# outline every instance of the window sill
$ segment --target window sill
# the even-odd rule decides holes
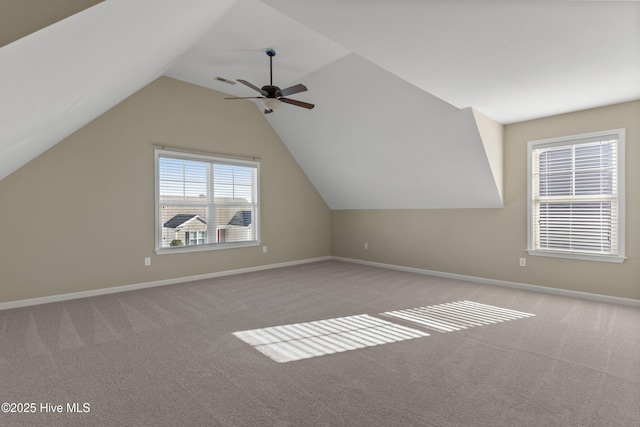
[[[182,253],[186,253],[208,251],[230,249],[260,246],[260,241],[251,241],[249,242],[245,242],[223,243],[203,245],[181,246],[166,248],[159,248],[154,251],[157,255],[161,255]]]
[[[565,252],[558,252],[546,251],[527,249],[528,255],[537,256],[581,260],[603,262],[616,263],[620,263],[624,262],[627,258],[623,256],[611,256],[605,255],[585,254]]]

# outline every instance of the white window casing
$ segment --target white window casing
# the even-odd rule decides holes
[[[155,156],[155,252],[159,254],[176,253],[233,248],[260,245],[259,183],[260,162],[156,149]]]
[[[528,142],[528,168],[527,251],[533,255],[622,263],[625,259],[625,156],[625,128],[606,131]]]

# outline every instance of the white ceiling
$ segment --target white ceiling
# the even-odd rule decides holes
[[[501,207],[501,159],[495,150],[485,150],[501,141],[486,141],[470,107],[504,124],[640,98],[640,2],[471,1],[365,0],[228,0],[224,2],[201,0],[109,0],[0,49],[0,83],[3,96],[0,112],[0,179],[162,74],[237,96],[252,96],[256,93],[239,83],[232,87],[213,78],[245,79],[259,86],[269,83],[267,48],[275,48],[274,84],[283,87],[303,82],[310,90],[289,97],[317,104],[313,111],[286,105],[266,117],[332,209],[382,208]],[[97,54],[93,44],[105,47]],[[47,68],[46,80],[39,74]]]
[[[258,83],[268,80],[267,57],[262,54],[265,48],[273,47],[279,53],[275,60],[275,76],[281,87],[297,82],[329,61],[353,52],[402,79],[460,109],[472,107],[499,122],[505,124],[622,102],[640,98],[640,3],[628,1],[532,1],[510,0],[400,0],[392,2],[385,0],[237,0],[229,12],[168,74],[228,93],[251,95],[244,86],[233,89],[210,80],[216,75],[233,79],[241,78]],[[344,75],[345,79],[360,77]]]

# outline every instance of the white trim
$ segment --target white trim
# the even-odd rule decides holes
[[[293,261],[250,267],[191,276],[167,279],[157,281],[104,288],[94,290],[48,296],[0,303],[0,311],[10,309],[43,304],[110,294],[137,290],[154,287],[170,285],[187,282],[214,278],[245,273],[267,270],[316,262],[331,260],[331,256],[326,256]]]
[[[382,263],[334,256],[333,260],[365,265],[420,274],[453,279],[462,280],[489,285],[505,287],[529,291],[583,299],[606,303],[618,304],[636,307],[640,307],[640,300],[589,293],[542,286],[529,284],[490,279],[451,273],[423,269]]]
[[[252,247],[261,245],[261,241],[248,241],[244,242],[217,243],[213,244],[189,245],[154,249],[154,251],[157,255],[161,255],[194,252],[230,249],[237,248]]]
[[[605,255],[591,255],[583,253],[577,253],[569,252],[565,253],[558,251],[545,251],[539,250],[525,249],[530,255],[535,256],[540,256],[549,257],[570,259],[592,261],[607,262],[616,263],[620,263],[624,262],[628,258],[624,257]]]
[[[625,170],[626,160],[626,128],[618,128],[610,130],[574,135],[538,140],[528,141],[527,146],[527,250],[530,255],[606,262],[623,263],[626,259],[626,206]],[[535,248],[534,240],[533,209],[534,198],[533,189],[533,151],[537,149],[559,146],[567,146],[584,143],[599,141],[608,137],[615,138],[617,142],[617,222],[618,229],[617,236],[617,256],[583,253],[567,252],[548,250],[540,250]]]
[[[0,311],[4,310],[77,299],[163,286],[232,275],[293,266],[323,261],[332,260],[352,263],[433,276],[467,281],[484,284],[557,295],[636,307],[640,307],[640,300],[546,287],[535,285],[482,278],[477,277],[382,263],[334,256],[319,257],[252,267],[170,279],[127,285],[63,294],[0,303]]]
[[[154,212],[155,253],[159,255],[192,252],[228,249],[260,245],[261,238],[260,215],[260,195],[261,163],[256,160],[248,160],[237,158],[230,158],[218,157],[190,152],[186,150],[175,151],[155,148],[154,153],[154,199],[155,203]],[[162,247],[162,222],[160,208],[160,173],[159,162],[161,158],[167,158],[187,160],[199,159],[207,163],[208,189],[209,193],[207,198],[210,202],[206,206],[215,206],[213,194],[213,175],[210,170],[213,164],[220,164],[250,167],[255,169],[252,185],[255,190],[255,201],[246,205],[256,208],[252,210],[252,224],[254,231],[254,240],[223,243],[210,243],[202,245],[186,245],[179,247]],[[211,218],[207,218],[207,239],[215,235],[215,220],[211,222]]]

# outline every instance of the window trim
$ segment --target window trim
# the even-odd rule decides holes
[[[611,130],[531,141],[528,142],[527,152],[527,252],[533,256],[537,256],[594,261],[621,263],[626,259],[625,252],[625,163],[625,127]],[[535,234],[533,220],[534,199],[533,188],[533,151],[540,148],[567,145],[572,145],[589,142],[595,142],[608,136],[615,136],[617,140],[617,184],[618,192],[617,196],[618,204],[618,248],[617,255],[593,254],[538,249],[534,248]]]
[[[229,158],[212,155],[207,155],[186,151],[177,151],[161,149],[154,149],[154,203],[155,201],[153,227],[154,225],[155,247],[154,252],[159,255],[207,251],[260,246],[261,244],[260,209],[260,162],[230,157]],[[178,159],[189,160],[201,160],[209,162],[222,164],[254,167],[256,169],[255,182],[255,213],[252,224],[255,228],[255,240],[236,242],[212,243],[200,245],[188,245],[172,247],[161,247],[162,243],[162,234],[160,204],[160,176],[159,159],[164,156]]]

